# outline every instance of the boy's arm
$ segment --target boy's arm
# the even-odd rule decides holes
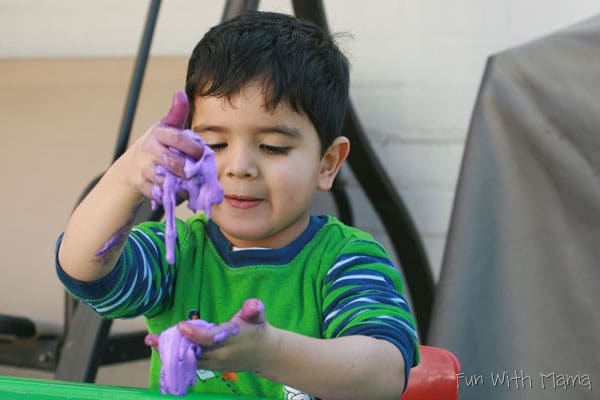
[[[170,111],[162,122],[152,127],[125,152],[107,171],[101,179],[74,211],[67,224],[58,252],[58,261],[63,270],[71,277],[83,281],[92,281],[102,278],[112,271],[117,262],[132,226],[135,216],[143,197],[152,198],[152,185],[161,185],[163,177],[156,174],[156,167],[160,165],[177,175],[183,177],[184,156],[168,149],[172,147],[195,159],[200,159],[203,151],[202,145],[193,140],[182,131],[189,109],[187,99],[182,92],[176,92]]]
[[[58,252],[59,263],[64,271],[73,278],[83,281],[94,281],[110,273],[117,261],[129,232],[138,205],[142,199],[142,195],[127,182],[124,163],[121,158],[108,169],[102,178],[78,206],[71,216],[66,226]]]
[[[325,400],[338,399],[398,399],[404,388],[405,366],[401,352],[391,342],[360,335],[349,336],[332,339],[321,339],[313,338],[274,328],[273,341],[277,344],[268,361],[263,365],[264,371],[258,371],[262,376],[275,381],[282,382],[317,396]]]
[[[128,188],[123,182],[119,182],[119,167],[115,163],[84,199],[75,210],[67,223],[58,252],[58,261],[63,270],[71,277],[81,281],[90,282],[101,278],[110,273],[114,267],[122,250],[131,226],[130,222],[135,215],[135,211],[142,198],[140,194]]]
[[[235,371],[252,371],[264,377],[290,386],[324,399],[398,399],[403,390],[405,383],[405,363],[401,351],[391,342],[362,335],[355,335],[329,339],[313,338],[274,327],[267,323],[262,303],[254,298],[246,301],[243,307],[229,322],[209,328],[199,328],[183,322],[178,325],[181,332],[191,340],[202,345],[206,349],[198,363],[200,369]],[[148,337],[147,344],[159,346],[158,337]]]

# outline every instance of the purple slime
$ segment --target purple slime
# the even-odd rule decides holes
[[[164,394],[183,395],[187,394],[188,386],[194,385],[196,381],[196,375],[197,363],[202,354],[202,349],[200,345],[191,341],[184,336],[176,325],[167,329],[160,334],[158,351],[162,362],[160,377],[160,391]],[[194,325],[197,327],[210,327],[215,325],[202,320],[191,320],[185,322]]]
[[[169,170],[161,166],[157,166],[156,173],[164,177],[162,188],[154,184],[152,191],[152,204],[155,209],[158,202],[163,205],[165,212],[165,226],[166,259],[169,264],[175,263],[174,245],[177,238],[177,232],[175,224],[176,195],[183,192],[188,194],[188,208],[194,212],[201,210],[209,217],[212,205],[219,203],[223,200],[223,191],[218,181],[214,153],[209,147],[205,145],[201,138],[189,130],[183,130],[184,133],[203,146],[204,150],[201,158],[197,161],[174,148],[169,150],[184,156],[185,160],[184,168],[185,178],[178,177]]]
[[[103,247],[96,251],[95,255],[102,257],[107,257],[110,252],[116,247],[120,245],[126,239],[129,232],[130,227],[128,226],[119,230],[104,243]]]
[[[127,238],[130,230],[133,224],[135,217],[141,206],[140,203],[134,210],[133,215],[124,227],[120,229],[104,243],[103,247],[96,251],[95,255],[107,259],[110,257],[111,253],[114,249],[122,244]]]
[[[159,384],[161,393],[169,393],[175,395],[185,395],[189,386],[195,385],[196,377],[197,364],[203,352],[201,345],[190,340],[180,331],[178,325],[174,325],[163,331],[160,335],[158,349],[162,365],[161,367]],[[234,324],[227,329],[221,330],[217,329],[212,338],[213,345],[219,345],[231,336],[236,336],[239,332],[238,326]],[[197,328],[212,328],[216,325],[200,319],[193,320],[187,320],[184,322]]]

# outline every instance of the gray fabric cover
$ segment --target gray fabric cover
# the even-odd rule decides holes
[[[428,344],[450,348],[461,361],[463,374],[459,378],[461,400],[476,399],[600,399],[600,17],[595,17],[567,29],[495,55],[489,58],[469,129],[434,308]],[[503,383],[491,378],[506,377]]]

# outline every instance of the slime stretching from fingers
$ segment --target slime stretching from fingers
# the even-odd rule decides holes
[[[188,196],[188,208],[194,212],[201,210],[209,217],[212,205],[221,202],[223,198],[223,191],[218,181],[214,156],[214,151],[204,144],[201,138],[189,130],[182,131],[198,143],[203,144],[204,150],[201,160],[196,161],[173,148],[169,150],[175,153],[182,154],[185,158],[184,172],[185,178],[178,177],[169,170],[159,165],[156,169],[156,174],[165,177],[162,186],[154,185],[152,191],[152,205],[154,210],[159,202],[163,205],[165,212],[165,229],[166,259],[168,263],[173,264],[175,260],[174,247],[177,236],[175,220],[176,197],[184,191]]]
[[[154,185],[152,189],[152,206],[154,210],[159,203],[163,205],[165,212],[165,229],[166,261],[172,265],[175,261],[174,245],[177,238],[177,233],[175,223],[175,211],[178,194],[187,194],[188,200],[188,208],[195,212],[202,210],[209,218],[212,205],[221,202],[223,198],[223,191],[218,181],[214,153],[209,147],[205,145],[201,138],[189,130],[183,130],[184,134],[203,146],[203,155],[198,161],[174,148],[168,150],[174,153],[183,156],[185,160],[184,169],[185,178],[177,176],[170,170],[160,165],[156,167],[156,174],[165,177],[162,186]],[[174,96],[171,108],[167,116],[162,120],[160,124],[180,129],[184,127],[189,110],[189,103],[186,94],[178,90]],[[163,155],[164,160],[168,155]]]

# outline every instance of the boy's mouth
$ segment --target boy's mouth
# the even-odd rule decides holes
[[[247,209],[255,207],[259,205],[262,201],[262,199],[252,197],[248,196],[232,195],[225,195],[224,200],[227,204],[234,208],[241,209]]]

